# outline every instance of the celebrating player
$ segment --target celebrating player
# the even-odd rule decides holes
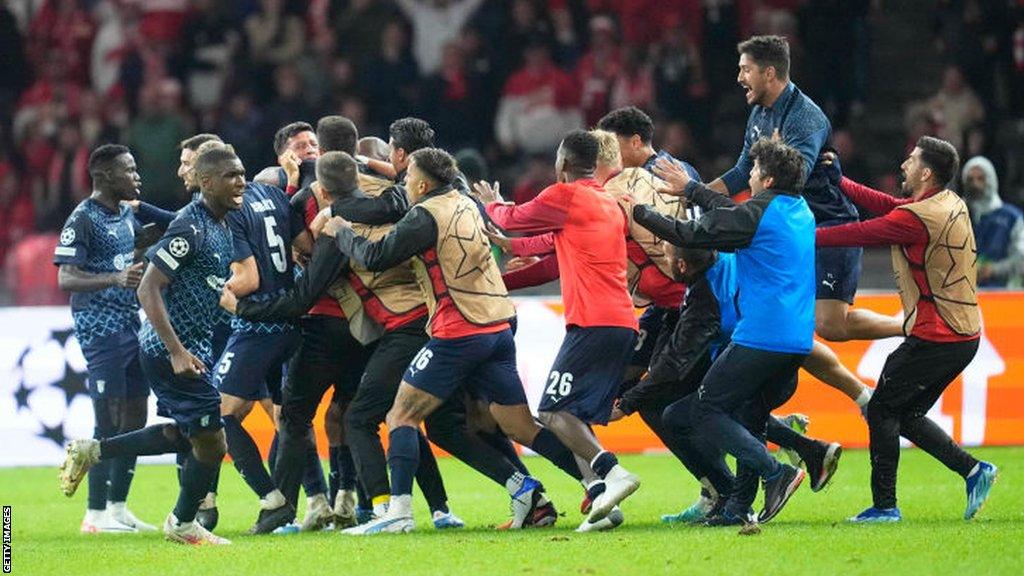
[[[202,153],[196,160],[195,169],[203,198],[184,207],[161,240],[146,253],[151,263],[141,281],[137,294],[147,317],[141,333],[142,368],[158,400],[158,413],[173,420],[174,424],[160,424],[104,440],[75,440],[70,443],[60,478],[62,491],[71,496],[90,468],[103,460],[135,455],[188,452],[182,471],[178,502],[164,524],[164,535],[171,541],[187,544],[230,544],[228,540],[214,535],[194,520],[227,449],[220,412],[220,395],[211,382],[208,366],[212,365],[212,321],[233,252],[230,233],[224,221],[228,212],[242,207],[245,181],[243,164],[231,151],[221,148]]]
[[[870,432],[872,506],[850,520],[856,522],[893,522],[901,520],[896,498],[896,475],[899,458],[899,437],[905,437],[966,480],[967,503],[964,519],[972,519],[982,507],[997,476],[996,466],[978,460],[958,446],[943,429],[925,415],[953,379],[962,372],[976,354],[980,342],[981,320],[977,303],[977,267],[975,241],[967,206],[959,196],[945,187],[958,172],[959,156],[950,142],[923,136],[901,167],[904,179],[902,200],[842,178],[841,188],[854,202],[880,217],[867,221],[817,230],[818,246],[892,246],[893,269],[903,307],[907,337],[887,359],[866,413]]]
[[[132,153],[124,146],[108,144],[96,148],[90,155],[88,166],[93,182],[93,194],[79,204],[68,218],[55,251],[54,263],[59,266],[58,283],[62,289],[72,292],[70,301],[76,336],[87,362],[89,390],[95,414],[94,439],[99,440],[141,428],[146,421],[148,389],[139,364],[138,303],[134,290],[142,278],[144,263],[133,263],[137,225],[128,206],[120,203],[137,199],[141,182]],[[81,532],[125,532],[157,529],[137,519],[126,507],[125,503],[134,473],[136,457],[128,455],[99,463],[90,475],[87,511],[81,525]]]

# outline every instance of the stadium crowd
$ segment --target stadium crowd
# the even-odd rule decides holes
[[[189,134],[214,131],[233,143],[247,167],[274,164],[273,151],[265,145],[279,127],[298,118],[310,121],[332,112],[353,119],[364,133],[381,134],[394,119],[413,113],[432,122],[442,145],[501,182],[508,198],[526,202],[552,181],[549,153],[568,129],[590,127],[610,109],[633,104],[651,113],[660,126],[657,145],[705,173],[721,173],[736,155],[732,135],[743,126],[746,110],[735,86],[735,43],[753,33],[782,34],[792,41],[799,85],[823,107],[834,124],[834,141],[851,175],[889,192],[895,189],[896,166],[872,166],[862,160],[865,134],[872,25],[884,8],[879,2],[818,0],[326,0],[7,0],[0,8],[3,85],[0,90],[0,255],[16,304],[63,302],[52,281],[36,277],[8,258],[20,241],[30,261],[34,243],[51,243],[66,214],[89,193],[87,153],[100,142],[124,142],[135,152],[148,201],[168,209],[181,207],[189,198],[175,176],[177,158],[165,153]],[[932,41],[949,66],[934,97],[906,107],[907,150],[926,133],[950,140],[964,157],[991,156],[1009,122],[1024,112],[1024,19],[1020,2],[943,0],[933,14]],[[995,172],[1011,171],[1016,183],[1022,171],[993,156]],[[1001,194],[1012,204],[1021,204],[1022,189],[1005,187]],[[892,82],[940,83],[935,78],[903,78]]]

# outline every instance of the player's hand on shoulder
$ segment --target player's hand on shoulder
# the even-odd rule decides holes
[[[653,169],[654,174],[660,178],[664,183],[656,190],[660,193],[676,196],[682,196],[686,187],[692,179],[688,173],[679,165],[664,158],[659,158],[656,162]]]
[[[174,374],[191,378],[197,378],[206,372],[206,367],[202,361],[185,348],[176,353],[171,353],[170,358]]]
[[[145,267],[145,262],[138,262],[119,272],[117,280],[119,286],[123,288],[128,288],[133,289],[138,287],[142,279]]]
[[[339,216],[334,216],[326,221],[323,227],[322,233],[332,238],[336,237],[337,233],[343,228],[350,228],[351,224],[346,220]]]

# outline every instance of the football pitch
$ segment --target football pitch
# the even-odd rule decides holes
[[[553,528],[505,532],[492,530],[508,516],[507,492],[450,457],[440,461],[453,511],[466,520],[467,528],[455,531],[434,531],[421,496],[416,496],[418,528],[416,534],[352,537],[333,532],[255,537],[244,534],[256,515],[257,501],[230,464],[224,464],[218,501],[221,521],[216,533],[233,540],[233,546],[193,548],[170,544],[158,533],[122,535],[80,535],[77,529],[85,508],[85,487],[70,500],[58,491],[56,468],[0,469],[0,504],[13,506],[11,548],[14,574],[114,576],[120,574],[231,574],[271,576],[333,574],[665,574],[1024,574],[1024,448],[975,449],[972,453],[1001,467],[1000,479],[976,521],[963,521],[964,482],[918,450],[904,450],[901,457],[898,493],[904,521],[897,525],[856,526],[842,521],[870,505],[868,452],[847,451],[830,488],[813,494],[805,481],[783,512],[756,536],[739,536],[736,529],[661,525],[660,514],[678,511],[697,496],[697,485],[672,457],[660,455],[623,457],[622,463],[642,477],[642,488],[623,505],[627,523],[612,532],[577,534],[581,489],[538,457],[526,458],[526,463],[543,482],[563,516]],[[171,465],[140,465],[129,500],[130,509],[147,522],[160,525],[176,500],[176,479]]]

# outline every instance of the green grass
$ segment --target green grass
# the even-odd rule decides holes
[[[904,522],[890,526],[850,526],[842,521],[870,504],[868,456],[863,450],[845,453],[833,485],[818,495],[803,486],[780,516],[754,537],[739,537],[734,529],[671,527],[659,523],[660,514],[679,510],[696,496],[696,483],[668,456],[625,456],[623,463],[642,477],[643,487],[623,506],[627,524],[610,533],[578,534],[580,489],[537,457],[526,460],[565,515],[555,528],[501,534],[489,528],[507,517],[507,494],[453,459],[440,462],[454,510],[467,521],[468,529],[446,533],[431,529],[422,500],[417,497],[420,529],[416,534],[355,538],[329,532],[284,537],[243,535],[255,516],[256,500],[230,466],[225,465],[219,498],[221,525],[216,532],[234,540],[234,546],[192,548],[167,544],[160,535],[79,535],[78,526],[85,507],[85,488],[70,501],[58,493],[56,468],[0,469],[0,503],[13,505],[13,561],[15,574],[112,576],[118,574],[250,574],[255,575],[380,574],[664,574],[699,573],[766,574],[773,569],[786,569],[788,574],[966,574],[1024,574],[1024,483],[1019,472],[1024,466],[1024,448],[978,449],[975,454],[1002,467],[1000,479],[979,519],[969,523],[961,519],[965,500],[962,481],[918,450],[903,451],[898,491]],[[159,525],[176,500],[175,474],[170,466],[141,466],[128,504],[139,517]]]

